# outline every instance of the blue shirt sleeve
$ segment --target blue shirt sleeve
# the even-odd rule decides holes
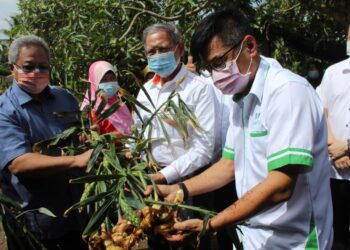
[[[12,115],[1,112],[0,113],[0,170],[3,170],[11,161],[20,156],[26,153],[32,152],[31,145],[27,134],[24,128],[20,125],[18,121],[17,122],[14,114],[12,118]]]

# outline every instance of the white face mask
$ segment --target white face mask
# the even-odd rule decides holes
[[[350,55],[350,40],[347,40],[346,51],[346,53],[349,57]]]

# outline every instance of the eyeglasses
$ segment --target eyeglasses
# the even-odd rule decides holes
[[[50,69],[50,67],[46,66],[35,66],[31,65],[20,67],[19,65],[15,64],[13,64],[16,68],[22,71],[23,71],[23,73],[39,72],[44,73],[49,73]]]
[[[213,70],[218,71],[219,71],[225,68],[226,66],[227,56],[229,52],[230,52],[240,44],[244,40],[242,39],[236,43],[227,51],[221,56],[217,58],[216,58],[210,62],[202,66],[202,71],[207,71],[211,74]]]

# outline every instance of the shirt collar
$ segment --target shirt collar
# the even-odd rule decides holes
[[[20,105],[23,105],[29,102],[33,99],[30,95],[20,88],[15,80],[13,82],[12,88],[14,93],[17,98]]]
[[[350,56],[347,60],[346,58],[348,64],[347,67],[349,70],[350,66]]]
[[[247,96],[251,95],[255,95],[258,99],[261,104],[265,83],[270,66],[269,64],[264,58],[260,57],[260,63],[257,71],[251,88]],[[233,96],[233,101],[237,102],[241,100],[243,96],[242,94],[237,94]]]
[[[160,76],[156,74],[151,80],[152,84],[151,83],[151,88],[165,88],[172,85],[177,84],[179,88],[184,88],[184,84],[182,84],[186,77],[188,73],[188,71],[186,67],[183,63],[181,63],[181,67],[179,71],[175,77],[171,80],[167,82],[166,81],[162,87],[160,84]]]
[[[26,92],[20,88],[15,80],[14,79],[12,87],[13,91],[17,98],[19,103],[21,106],[33,100],[33,98]],[[48,87],[43,91],[47,91],[48,95],[46,96],[50,97],[54,97],[54,96],[51,89],[52,89],[52,86],[48,85]]]

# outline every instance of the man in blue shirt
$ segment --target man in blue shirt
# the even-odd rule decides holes
[[[0,98],[0,160],[1,186],[4,193],[20,202],[24,210],[46,207],[58,217],[53,218],[38,212],[29,212],[25,214],[28,228],[48,249],[88,249],[81,239],[81,232],[86,220],[83,215],[72,214],[67,218],[63,218],[64,211],[78,200],[83,190],[82,186],[69,184],[69,180],[83,175],[85,167],[91,154],[91,150],[76,156],[61,156],[59,152],[55,152],[50,155],[44,155],[33,152],[32,147],[34,143],[48,139],[62,132],[76,121],[74,116],[64,117],[55,116],[56,112],[65,112],[78,111],[79,107],[77,101],[69,91],[49,85],[50,55],[49,48],[45,41],[38,37],[30,35],[21,37],[13,41],[9,50],[9,62],[14,80],[12,85]]]

